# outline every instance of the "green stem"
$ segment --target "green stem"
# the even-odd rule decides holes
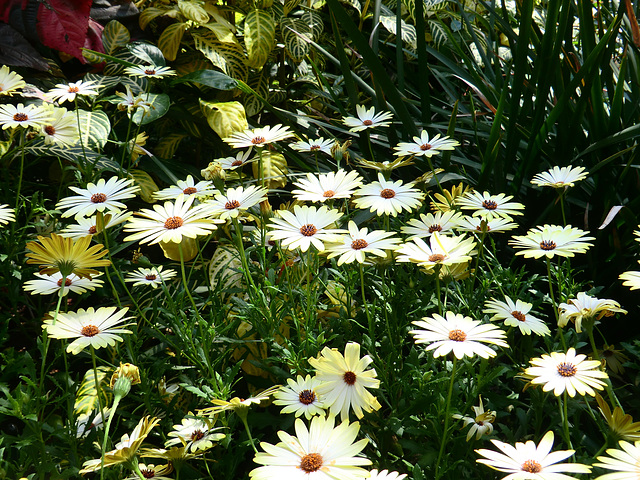
[[[247,282],[251,285],[254,291],[257,291],[257,288],[250,273],[249,267],[244,247],[242,236],[242,228],[239,221],[238,221],[237,217],[233,217],[232,221],[235,230],[238,248],[242,265]]]
[[[43,398],[44,394],[43,390],[45,374],[46,365],[46,361],[49,344],[49,339],[46,328],[43,331],[43,354],[42,358],[40,375],[39,384],[39,390]],[[56,324],[57,319],[61,305],[62,299],[64,296],[62,287],[58,292],[58,299],[54,313],[52,325]],[[62,280],[62,285],[64,285],[66,281],[67,276],[63,273]]]
[[[439,264],[435,266],[434,271],[436,286],[437,301],[438,311],[439,315],[442,315],[443,311],[443,308],[441,300],[441,295],[440,274],[439,276],[442,266]]]
[[[360,276],[361,290],[362,300],[367,318],[368,322],[369,330],[369,335],[373,346],[375,346],[374,325],[373,319],[369,311],[367,300],[365,294],[365,285],[364,280],[363,265],[359,263],[359,272]]]
[[[448,440],[448,434],[450,414],[449,414],[452,396],[453,387],[454,383],[457,364],[457,359],[454,355],[452,369],[448,391],[445,412],[445,419],[444,428],[442,436],[440,448],[436,465],[435,479],[438,480],[440,477],[440,466],[441,462],[444,452],[446,444]]]
[[[95,350],[92,344],[90,347],[91,351],[92,364],[94,375],[94,379],[100,414],[104,417],[104,409],[100,392],[100,384],[97,370]],[[104,459],[106,451],[106,445],[108,438],[108,427],[109,427],[111,418],[115,412],[119,398],[114,399],[113,408],[106,426],[103,433],[103,440],[101,454],[101,480],[103,480],[104,474]]]
[[[551,277],[551,265],[550,260],[547,256],[546,260],[547,268],[547,273],[549,286],[550,296],[552,302],[552,306],[556,322],[556,325],[558,325],[559,316],[557,307],[553,291],[553,285]],[[566,352],[567,346],[566,348],[566,343],[564,337],[564,332],[562,328],[559,328],[558,331],[563,348]]]
[[[25,150],[26,130],[21,131],[20,141],[21,155],[19,175],[16,197],[15,214],[17,219],[17,217],[20,204],[20,198],[23,175],[24,170]]]
[[[567,224],[565,212],[564,203],[564,195],[566,192],[567,187],[565,187],[565,189],[559,193],[559,198],[563,222],[563,226],[566,226]]]
[[[188,285],[185,270],[183,250],[182,249],[181,243],[179,243],[178,246],[180,258],[181,271],[184,289],[193,307],[196,316],[200,316],[199,315],[198,309],[188,287]]]
[[[563,423],[563,431],[565,439],[566,444],[568,449],[573,449],[570,434],[568,419],[568,410],[567,403],[568,405],[567,391],[565,390],[563,394],[563,399],[557,397],[558,399],[560,411]]]
[[[131,466],[133,470],[138,476],[141,480],[145,480],[146,477],[142,474],[141,470],[140,470],[137,458],[133,458],[135,459],[131,460]]]
[[[246,416],[239,415],[243,423],[248,436],[250,442],[253,449],[257,455],[258,451],[256,447],[252,436],[250,430],[246,417]]]

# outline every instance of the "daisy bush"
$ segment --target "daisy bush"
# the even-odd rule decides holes
[[[638,86],[630,74],[637,62],[634,33],[610,5],[507,4],[491,6],[338,2],[229,4],[152,0],[130,4],[132,22],[91,20],[83,50],[54,52],[63,42],[43,41],[28,65],[0,67],[0,341],[0,478],[352,480],[637,478],[640,446],[640,330],[637,326],[640,244],[635,143]]]

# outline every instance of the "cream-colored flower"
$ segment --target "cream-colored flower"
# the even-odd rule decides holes
[[[62,275],[59,271],[50,275],[35,273],[34,275],[39,279],[26,281],[23,287],[25,291],[30,292],[32,295],[37,294],[47,295],[46,294],[58,293],[62,289],[62,296],[67,295],[69,291],[80,294],[89,290],[93,291],[97,288],[102,287],[103,281],[96,278],[103,274],[99,273],[91,278],[82,278],[72,273],[67,276],[63,286]]]
[[[367,129],[379,127],[385,127],[391,125],[390,119],[394,116],[390,112],[384,111],[376,113],[375,110],[375,106],[368,109],[362,105],[356,105],[356,109],[357,117],[344,117],[342,121],[350,128],[349,131],[354,132],[359,132]]]
[[[485,304],[484,313],[493,314],[491,321],[500,320],[504,320],[505,325],[513,327],[518,327],[523,334],[530,335],[532,332],[538,335],[545,336],[550,335],[550,330],[543,321],[529,314],[533,305],[518,299],[514,302],[511,298],[505,296],[505,301],[499,301],[493,298]]]
[[[11,96],[14,94],[18,93],[18,90],[26,86],[26,82],[24,81],[22,76],[10,70],[7,65],[2,65],[0,68],[0,96]]]
[[[420,219],[410,219],[405,226],[401,227],[401,232],[410,236],[408,240],[416,238],[427,238],[436,232],[441,233],[451,232],[455,228],[457,228],[459,223],[462,218],[462,214],[454,211],[442,212],[438,211],[434,214],[430,213],[426,214],[420,214]]]
[[[50,145],[54,144],[59,145],[71,145],[76,144],[79,138],[77,122],[75,115],[63,108],[54,108],[50,109],[50,119],[41,126],[41,134],[44,139],[45,144]]]
[[[199,199],[206,197],[211,197],[216,194],[219,193],[211,181],[200,181],[196,183],[192,176],[189,174],[185,180],[178,180],[176,184],[162,190],[158,191],[153,194],[154,198],[161,200],[175,200],[181,195],[188,196],[192,195]]]
[[[134,180],[125,178],[121,179],[115,176],[106,181],[102,177],[96,184],[92,183],[87,184],[87,188],[83,189],[72,186],[68,187],[79,195],[67,197],[60,200],[56,206],[57,209],[65,210],[62,215],[63,218],[73,216],[77,219],[83,217],[89,216],[97,212],[117,213],[122,210],[126,209],[126,205],[121,202],[121,200],[133,198],[140,188],[134,184]]]
[[[15,210],[7,204],[2,204],[4,205],[0,205],[0,225],[5,225],[11,222],[15,222]]]
[[[463,209],[474,210],[472,216],[479,216],[487,220],[500,217],[510,219],[514,215],[523,215],[524,204],[509,201],[514,197],[503,194],[492,195],[485,191],[482,194],[476,191],[472,191],[457,199],[455,203]]]
[[[350,198],[356,188],[362,186],[362,177],[354,170],[348,172],[342,169],[336,172],[332,172],[316,175],[307,172],[306,179],[301,179],[293,184],[300,189],[293,190],[292,193],[299,201],[323,202],[329,200],[346,198]]]
[[[98,94],[97,90],[100,86],[95,84],[95,82],[91,81],[79,81],[67,84],[57,84],[55,88],[51,89],[48,94],[53,100],[57,100],[58,105],[66,101],[73,102],[76,98],[76,96],[94,96]]]
[[[383,258],[387,258],[387,251],[395,249],[401,239],[393,237],[394,232],[388,232],[381,230],[377,230],[369,232],[367,228],[358,229],[357,225],[351,220],[348,225],[349,234],[340,235],[335,243],[331,243],[326,246],[326,250],[328,254],[328,258],[333,258],[339,256],[337,263],[339,265],[356,261],[361,264],[367,262],[366,258],[366,254],[376,255]]]
[[[126,74],[137,77],[154,78],[159,78],[167,76],[175,76],[176,72],[168,67],[163,66],[147,65],[137,65],[132,67],[126,67],[124,71]]]
[[[603,463],[594,463],[594,466],[614,471],[616,473],[610,473],[599,476],[594,480],[637,480],[640,476],[640,441],[637,441],[633,444],[622,440],[618,443],[621,449],[607,449],[606,452],[609,456],[600,456],[596,458]]]
[[[354,202],[358,208],[367,209],[380,215],[385,214],[395,216],[404,210],[409,212],[421,206],[425,195],[417,189],[413,188],[413,184],[403,184],[402,180],[398,180],[394,182],[385,179],[382,173],[378,173],[378,181],[362,186],[353,193],[355,197]]]
[[[311,419],[315,415],[325,415],[324,405],[317,391],[317,387],[322,383],[320,379],[308,375],[305,377],[298,375],[296,381],[291,378],[287,379],[288,386],[281,386],[279,390],[274,393],[274,404],[280,406],[284,406],[280,413],[294,413],[297,418],[304,414],[307,419]]]
[[[517,224],[511,221],[511,219],[499,217],[488,220],[485,218],[479,216],[473,217],[465,216],[460,219],[456,228],[461,231],[465,231],[479,233],[496,233],[508,231],[517,228]]]
[[[234,148],[259,147],[263,147],[268,144],[273,143],[292,137],[294,133],[289,130],[289,127],[280,124],[273,127],[269,126],[254,129],[250,129],[240,132],[235,132],[229,138],[222,139]]]
[[[593,244],[586,242],[590,240],[595,240],[595,237],[586,236],[588,233],[571,226],[545,225],[541,227],[536,227],[528,231],[527,235],[523,236],[514,236],[508,243],[518,250],[515,255],[522,255],[526,258],[538,258],[542,257],[551,258],[555,256],[569,257],[573,257],[575,253],[585,253]]]
[[[584,179],[587,177],[589,172],[586,172],[584,167],[571,167],[573,166],[561,167],[555,166],[546,171],[536,174],[531,181],[532,184],[539,186],[546,186],[554,188],[574,187],[575,183]]]
[[[581,334],[583,322],[588,329],[593,327],[603,316],[612,316],[616,313],[628,314],[626,310],[622,309],[619,303],[610,299],[599,299],[588,295],[584,292],[579,292],[576,299],[569,299],[568,303],[561,303],[558,307],[560,314],[558,321],[558,327],[565,327],[570,320],[575,323],[576,332]]]
[[[206,202],[209,209],[210,214],[224,220],[238,217],[240,213],[245,212],[250,208],[266,200],[268,191],[266,188],[253,185],[246,188],[241,186],[236,188],[230,188],[224,193],[216,192],[215,198]]]
[[[335,140],[331,139],[326,140],[321,137],[317,139],[310,139],[307,141],[300,141],[290,144],[291,148],[297,151],[308,152],[322,152],[327,154],[331,154],[331,149],[335,143]]]
[[[470,417],[457,414],[453,414],[453,418],[463,420],[465,426],[471,425],[466,437],[467,443],[475,435],[477,441],[484,435],[490,435],[493,431],[493,427],[492,423],[495,421],[496,415],[496,411],[491,411],[485,412],[482,400],[480,396],[478,406],[473,406],[474,416]]]
[[[335,223],[344,214],[336,209],[329,210],[326,206],[320,208],[296,205],[293,212],[282,210],[277,212],[281,218],[275,217],[271,219],[270,229],[267,233],[269,240],[281,240],[283,246],[291,250],[299,248],[305,253],[312,244],[319,251],[325,251],[324,241],[335,241],[336,235],[345,231],[340,229],[325,228]]]
[[[396,260],[399,262],[410,262],[415,263],[424,268],[431,269],[436,266],[448,266],[466,263],[471,260],[471,255],[475,254],[474,250],[475,246],[475,241],[471,238],[466,238],[462,236],[451,237],[434,232],[428,239],[429,245],[420,238],[413,238],[413,240],[400,245],[397,249],[398,256]]]
[[[440,134],[438,134],[434,137],[430,138],[426,130],[423,130],[420,136],[413,136],[413,142],[407,143],[401,143],[394,147],[396,151],[393,155],[404,156],[422,156],[431,157],[439,154],[443,151],[447,151],[454,150],[456,146],[459,146],[459,142],[451,139],[447,136],[440,138]]]
[[[12,129],[20,127],[27,128],[32,127],[39,129],[49,121],[50,117],[49,110],[32,104],[28,105],[19,104],[15,106],[11,104],[0,105],[0,124],[3,129]]]
[[[142,267],[133,272],[130,272],[125,278],[125,282],[134,282],[132,286],[149,285],[154,289],[166,282],[177,275],[176,271],[172,269],[163,270],[163,266],[156,266],[158,267],[146,268]]]
[[[188,416],[182,419],[182,424],[173,426],[174,430],[168,433],[169,440],[166,441],[165,446],[170,447],[176,445],[184,445],[188,451],[195,453],[199,450],[207,450],[213,447],[213,443],[225,438],[225,434],[219,432],[221,428],[213,428],[213,423],[210,419],[193,417],[190,411]]]
[[[77,240],[78,239],[83,237],[90,236],[101,233],[104,230],[120,224],[128,220],[134,214],[131,212],[124,211],[102,215],[101,222],[97,215],[85,218],[81,217],[76,218],[77,223],[68,226],[60,232],[60,236]]]

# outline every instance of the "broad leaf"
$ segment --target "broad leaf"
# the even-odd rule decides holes
[[[187,24],[183,23],[174,23],[165,29],[158,40],[158,46],[166,59],[171,61],[175,60],[184,34],[188,28]]]
[[[186,138],[188,135],[181,133],[171,133],[168,135],[163,136],[156,146],[155,149],[155,153],[159,158],[168,159],[172,158],[179,146],[182,140]]]
[[[188,19],[199,24],[203,24],[209,22],[209,16],[203,5],[205,3],[200,0],[178,0],[178,7],[183,15]]]
[[[263,150],[262,155],[262,175],[260,175],[260,162],[257,161],[252,163],[252,168],[253,174],[256,179],[262,178],[265,182],[265,186],[269,189],[283,188],[288,182],[286,175],[288,172],[287,162],[284,156],[280,153]]]
[[[78,415],[87,414],[94,410],[99,409],[100,402],[104,406],[110,404],[112,395],[107,387],[108,385],[107,375],[111,372],[111,368],[103,366],[98,366],[95,373],[93,369],[87,370],[80,385],[76,394],[76,398],[74,404],[74,412]],[[100,387],[96,389],[96,372]],[[102,400],[98,401],[98,391]]]
[[[26,147],[26,151],[31,153],[36,156],[40,156],[59,157],[75,164],[79,164],[87,162],[99,170],[106,170],[116,172],[120,172],[120,167],[119,163],[111,159],[96,152],[85,146],[84,150],[79,146],[69,147],[65,146],[53,145],[47,146],[42,143],[36,144]]]
[[[310,52],[310,45],[307,40],[313,40],[313,32],[308,24],[300,20],[294,19],[284,19],[281,23],[281,27],[286,51],[294,61],[300,61]]]
[[[130,40],[130,34],[126,27],[116,20],[111,20],[105,27],[102,34],[103,45],[104,47],[105,53],[112,55],[118,49],[127,45]]]
[[[236,80],[216,70],[201,70],[179,77],[172,81],[172,85],[179,83],[190,82],[201,84],[221,90],[231,90],[237,87],[238,83]]]
[[[133,169],[128,172],[133,178],[135,182],[135,185],[141,188],[139,194],[143,201],[150,203],[155,203],[156,200],[154,199],[153,194],[159,190],[158,186],[150,175],[146,172],[142,170],[137,169]]]
[[[136,42],[128,45],[127,47],[130,52],[144,63],[159,66],[165,66],[166,62],[161,50],[156,46],[146,43],[140,42]]]
[[[92,73],[87,73],[82,80],[87,81],[92,81],[96,86],[103,87],[99,89],[101,93],[108,88],[114,87],[120,83],[122,77],[116,76],[101,75]]]
[[[49,0],[38,4],[37,22],[36,26],[39,37],[43,45],[66,53],[73,56],[81,61],[85,62],[81,49],[84,47],[89,23],[89,16],[92,0]],[[102,45],[97,45],[99,51]]]
[[[247,49],[248,57],[248,65],[253,68],[259,69],[266,63],[267,59],[275,44],[275,23],[270,13],[264,10],[260,10],[256,9],[249,12],[245,18],[245,23],[244,38]]]
[[[150,109],[145,112],[143,109],[137,109],[131,118],[136,125],[145,125],[152,122],[165,115],[169,108],[171,101],[169,95],[165,94],[160,94],[148,93],[145,100],[151,104]]]
[[[238,42],[233,29],[230,28],[226,25],[218,22],[212,23],[214,22],[201,25],[201,26],[206,28],[215,34],[216,37],[219,41],[229,43],[238,43]]]
[[[235,132],[247,130],[248,126],[245,111],[243,105],[239,102],[234,101],[230,102],[211,102],[200,100],[201,109],[205,116],[210,127],[223,139],[228,137]]]
[[[111,129],[110,121],[108,115],[103,111],[99,110],[93,111],[79,110],[79,128],[82,144],[94,148],[101,149],[107,142]]]
[[[404,42],[410,45],[413,50],[415,50],[417,46],[417,39],[415,27],[401,20],[401,37]],[[396,30],[397,24],[395,15],[381,15],[380,20],[385,29],[394,35],[396,35]]]
[[[218,41],[213,33],[209,32],[205,34],[193,34],[195,48],[202,52],[213,64],[222,70],[228,75],[239,80],[246,81],[248,74],[248,69],[244,52],[242,46],[237,44]]]
[[[263,98],[267,99],[269,95],[269,73],[266,69],[262,69],[255,73],[249,78],[248,85]],[[242,97],[245,108],[246,114],[248,117],[252,117],[261,111],[263,107],[263,102],[255,94],[245,93]]]
[[[309,10],[305,10],[300,17],[300,20],[306,24],[310,28],[313,33],[313,38],[317,41],[324,29],[324,23],[321,15],[314,11]]]
[[[169,9],[153,7],[148,7],[143,9],[140,15],[139,20],[139,25],[143,31],[151,21],[155,18],[159,16],[167,14]]]

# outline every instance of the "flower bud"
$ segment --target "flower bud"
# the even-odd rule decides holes
[[[111,377],[110,385],[116,396],[124,397],[128,394],[132,385],[141,383],[140,375],[138,367],[129,363],[122,364],[122,362]]]

